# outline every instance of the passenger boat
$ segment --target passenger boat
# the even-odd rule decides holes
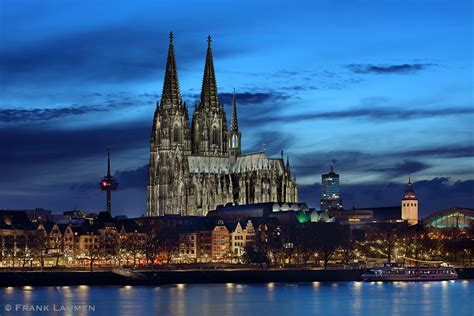
[[[362,279],[365,281],[433,281],[456,280],[458,277],[454,267],[441,265],[437,267],[405,267],[404,263],[397,262],[395,263],[384,263],[384,266],[372,268],[369,272],[362,275]]]

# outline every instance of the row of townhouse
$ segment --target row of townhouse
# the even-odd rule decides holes
[[[218,220],[213,229],[201,230],[193,230],[181,232],[180,236],[179,251],[180,259],[193,262],[226,261],[239,258],[243,255],[245,246],[250,243],[254,243],[256,233],[255,228],[251,220],[244,222],[239,221],[230,223],[226,223],[222,220]]]
[[[107,214],[100,214],[93,224],[88,221],[83,221],[79,225],[56,223],[50,221],[43,223],[32,223],[24,212],[18,211],[0,211],[0,258],[4,266],[18,266],[23,256],[28,255],[32,257],[44,256],[45,265],[68,265],[80,258],[94,257],[118,256],[120,249],[126,244],[127,240],[140,241],[146,239],[145,234],[141,233],[138,226],[132,220],[122,221],[117,221]]]

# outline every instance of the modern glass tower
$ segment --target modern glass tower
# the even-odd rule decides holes
[[[343,210],[342,201],[340,197],[339,178],[339,174],[335,173],[333,169],[333,163],[330,167],[330,172],[322,175],[322,193],[320,203],[321,209],[322,211],[339,210]]]

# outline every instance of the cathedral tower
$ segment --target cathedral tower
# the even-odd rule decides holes
[[[173,34],[171,32],[170,37],[167,62],[161,100],[158,104],[155,112],[150,145],[150,156],[148,190],[147,213],[150,217],[167,213],[180,213],[184,206],[178,196],[184,193],[179,191],[179,188],[184,186],[178,176],[184,172],[186,167],[185,163],[185,156],[191,154],[191,137],[188,114],[186,104],[182,102],[179,85],[173,42]]]
[[[228,155],[228,129],[225,111],[223,105],[219,100],[216,81],[211,44],[211,38],[209,35],[208,40],[208,45],[205,64],[200,101],[198,106],[193,114],[192,129],[193,138],[192,147],[193,154],[201,156],[215,156],[224,157]]]
[[[411,181],[411,177],[409,177],[409,180],[401,202],[402,210],[402,219],[407,221],[409,225],[416,225],[418,222],[418,200],[413,190]]]
[[[270,158],[263,152],[241,154],[241,134],[239,130],[237,116],[236,95],[234,90],[232,106],[232,116],[229,129],[223,104],[219,101],[210,36],[208,40],[200,100],[195,107],[192,118],[192,127],[190,127],[187,109],[181,98],[172,35],[171,33],[161,100],[157,103],[151,136],[147,210],[148,217],[169,214],[194,215],[206,216],[207,212],[229,203],[245,204],[271,202],[286,202],[293,203],[298,201],[298,193],[296,179],[292,180],[289,162],[285,165],[283,158]]]

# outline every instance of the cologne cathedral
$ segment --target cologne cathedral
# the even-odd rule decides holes
[[[205,216],[209,210],[214,210],[218,205],[235,204],[245,204],[269,202],[298,202],[297,180],[292,178],[288,158],[285,166],[283,154],[278,158],[270,158],[263,152],[241,154],[241,134],[238,126],[235,91],[232,106],[232,113],[229,130],[224,106],[219,99],[214,68],[210,37],[209,36],[200,101],[196,103],[190,124],[187,105],[181,100],[172,34],[170,34],[170,41],[162,95],[155,112],[150,145],[150,157],[148,185],[147,216],[157,216],[167,214],[196,215]]]

